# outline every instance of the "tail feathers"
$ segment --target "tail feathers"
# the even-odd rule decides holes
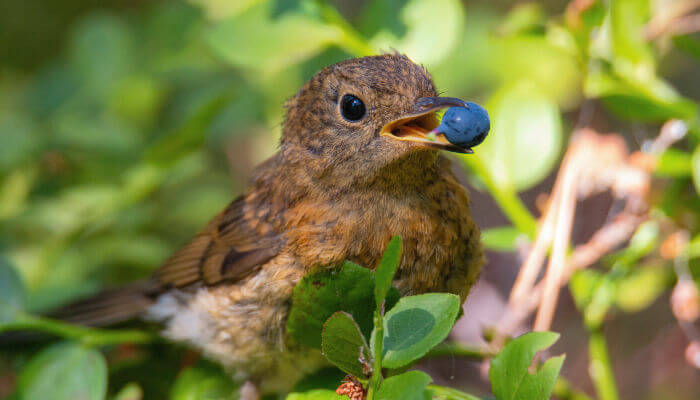
[[[94,327],[103,327],[113,325],[133,319],[139,316],[153,303],[156,286],[152,281],[146,281],[119,288],[104,291],[92,297],[75,302],[53,312],[47,316],[62,320],[70,323]]]

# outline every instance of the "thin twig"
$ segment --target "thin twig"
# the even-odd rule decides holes
[[[576,205],[576,184],[579,174],[579,157],[576,156],[566,164],[562,181],[562,186],[556,218],[556,222],[552,246],[552,253],[544,280],[545,284],[542,299],[536,318],[534,326],[534,331],[545,331],[549,330],[557,302],[559,290],[565,268],[566,256],[569,244]]]
[[[530,251],[525,261],[519,269],[519,273],[516,279],[510,294],[509,303],[512,308],[522,301],[531,290],[539,274],[545,258],[548,248],[551,243],[554,232],[554,216],[557,212],[558,198],[557,184],[555,183],[553,194],[544,217],[542,220],[540,230]]]

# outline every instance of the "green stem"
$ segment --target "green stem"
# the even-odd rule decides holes
[[[480,398],[460,391],[455,389],[450,388],[436,385],[429,385],[428,389],[432,391],[433,395],[433,399],[448,400],[481,400]]]
[[[337,9],[323,0],[318,0],[317,2],[325,21],[337,27],[342,33],[342,37],[337,45],[341,47],[346,51],[357,56],[366,56],[376,54],[375,50],[361,34],[351,26],[337,10]]]
[[[147,332],[136,330],[109,330],[97,329],[74,325],[47,318],[20,313],[14,321],[0,326],[0,332],[11,331],[37,331],[55,335],[65,338],[78,341],[89,346],[104,346],[123,343],[147,343],[152,342],[158,338]]]
[[[537,223],[535,219],[521,200],[512,186],[500,184],[496,183],[489,171],[488,171],[479,157],[475,155],[461,157],[463,164],[473,171],[482,181],[499,206],[517,229],[526,234],[533,240],[537,230]]]
[[[383,318],[381,310],[375,311],[374,322],[375,327],[374,334],[374,353],[373,370],[370,382],[367,396],[367,400],[373,400],[380,385],[382,380],[382,363],[381,363],[383,355]]]
[[[611,365],[608,352],[605,338],[601,330],[597,328],[590,331],[589,346],[589,355],[590,361],[589,373],[594,384],[599,400],[618,400],[619,398],[614,375]]]
[[[478,360],[484,360],[492,357],[496,354],[482,346],[467,345],[457,342],[444,342],[432,348],[425,357],[433,358],[449,356],[454,356]]]

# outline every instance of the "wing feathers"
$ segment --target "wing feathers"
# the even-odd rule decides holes
[[[245,203],[239,198],[233,202],[198,235],[180,250],[175,253],[156,271],[155,276],[165,287],[182,287],[201,282],[207,285],[211,285],[226,281],[236,281],[244,278],[278,254],[281,247],[281,241],[277,235],[271,235],[272,229],[263,221],[247,221],[244,217],[243,208]],[[267,234],[260,234],[261,225]]]

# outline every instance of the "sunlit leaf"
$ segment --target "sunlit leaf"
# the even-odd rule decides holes
[[[584,310],[590,303],[593,297],[594,292],[599,286],[604,276],[598,271],[591,269],[584,269],[575,272],[571,277],[569,284],[569,289],[579,310]]]
[[[699,109],[695,103],[678,95],[676,91],[666,83],[656,78],[650,79],[644,85],[638,82],[617,77],[605,71],[600,71],[588,74],[584,84],[584,92],[591,97],[599,97],[604,101],[606,106],[616,113],[627,118],[644,121],[664,121],[671,118],[687,119],[693,117]]]
[[[669,148],[660,156],[656,165],[654,172],[658,175],[676,177],[685,177],[692,174],[692,155],[686,152],[673,148]]]
[[[389,368],[399,368],[407,365],[423,356],[433,347],[444,340],[451,330],[460,309],[460,299],[457,295],[442,293],[431,293],[421,295],[411,296],[402,298],[384,317],[384,338],[383,347],[384,355],[383,366]]]
[[[548,359],[534,374],[529,373],[529,368],[536,353],[551,346],[558,339],[559,335],[552,332],[530,332],[515,339],[507,344],[503,350],[492,360],[489,372],[492,390],[498,400],[545,400],[549,399],[560,370],[564,361],[564,355]]]
[[[272,16],[274,4],[270,2],[262,2],[234,16],[217,23],[206,35],[207,42],[217,54],[232,65],[254,69],[277,70],[308,58],[318,53],[327,46],[342,39],[341,32],[337,27],[323,23],[303,13],[286,13],[276,17]]]
[[[516,228],[508,226],[509,227],[500,227],[484,229],[481,233],[481,239],[484,246],[487,250],[502,251],[512,251],[516,249],[516,239],[523,234],[516,229]]]
[[[402,374],[390,377],[383,381],[376,394],[377,400],[392,400],[396,399],[409,400],[430,400],[431,396],[427,389],[428,384],[432,382],[432,377],[421,371],[409,371]]]
[[[668,269],[658,266],[649,266],[634,270],[618,284],[615,301],[618,307],[627,312],[638,312],[650,306],[673,282],[673,273]]]
[[[143,397],[143,391],[137,383],[133,383],[133,382],[128,384],[123,388],[114,396],[113,400],[141,400]]]
[[[505,17],[499,28],[499,33],[506,35],[513,35],[521,33],[526,33],[533,30],[542,28],[546,20],[546,16],[541,4],[534,3],[524,3],[515,5],[508,13]]]
[[[697,193],[700,193],[700,146],[698,146],[693,153],[692,158],[692,172],[693,180],[695,187]]]
[[[399,3],[392,3],[396,6],[375,5],[371,10],[376,10],[366,14],[366,18],[372,18],[382,26],[370,40],[373,47],[387,51],[393,49],[406,54],[415,61],[429,65],[437,64],[450,54],[454,50],[459,38],[462,34],[464,13],[461,3],[457,0],[409,0],[397,11]]]
[[[469,163],[471,157],[478,157],[496,184],[521,190],[525,190],[538,182],[548,175],[558,159],[562,143],[561,123],[558,109],[555,103],[543,96],[533,86],[521,85],[503,90],[493,98],[486,106],[492,120],[492,129],[485,141],[475,149],[475,154],[465,157],[465,162]]]
[[[261,0],[239,0],[235,1],[225,0],[188,0],[193,4],[202,7],[205,11],[208,17],[214,20],[218,20],[234,16],[248,9],[260,1]]]
[[[643,30],[649,18],[649,0],[617,0],[609,3],[610,11],[610,28],[613,57],[613,62],[623,75],[641,77],[653,75],[654,63],[654,58],[649,44],[643,36]]]

